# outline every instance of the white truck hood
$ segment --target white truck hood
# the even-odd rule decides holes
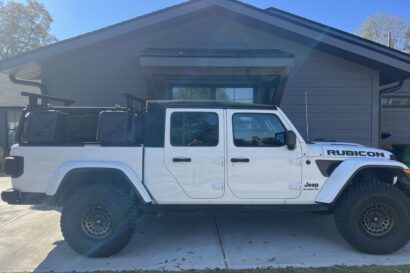
[[[311,144],[308,144],[309,152],[309,156],[321,156],[327,158],[354,158],[356,157],[361,158],[386,159],[390,159],[392,154],[391,152],[384,150],[375,148],[367,147],[363,145],[353,143],[335,142],[315,142]]]

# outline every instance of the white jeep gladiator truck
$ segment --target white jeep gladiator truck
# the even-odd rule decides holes
[[[305,142],[292,123],[277,106],[207,101],[142,101],[131,95],[127,95],[128,107],[99,108],[66,106],[71,102],[51,97],[31,94],[24,94],[30,96],[30,104],[24,111],[16,137],[18,143],[12,147],[10,156],[4,162],[5,170],[12,178],[12,189],[2,192],[2,200],[11,204],[33,204],[44,202],[62,206],[61,227],[64,238],[75,251],[91,257],[111,256],[125,246],[131,237],[138,220],[147,211],[168,208],[175,210],[216,208],[220,209],[243,208],[256,208],[304,210],[325,210],[334,214],[336,225],[341,235],[355,248],[366,253],[387,254],[402,248],[410,240],[410,171],[407,166],[395,160],[391,152],[355,144],[331,142]],[[49,100],[63,101],[66,105],[57,107],[48,105]],[[137,111],[132,104],[135,100],[146,106]]]

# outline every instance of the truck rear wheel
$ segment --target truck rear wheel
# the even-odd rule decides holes
[[[365,182],[351,186],[338,203],[335,212],[335,222],[338,229],[343,238],[355,248],[360,251],[371,254],[388,254],[397,251],[407,244],[410,237],[410,231],[408,228],[410,224],[410,203],[409,199],[404,193],[394,186],[389,184],[377,181]]]
[[[66,202],[63,208],[60,225],[63,235],[66,241],[71,248],[80,254],[90,257],[106,257],[114,254],[122,249],[128,242],[132,236],[135,228],[137,212],[136,201],[130,194],[120,187],[109,184],[95,184],[87,186],[76,191]]]

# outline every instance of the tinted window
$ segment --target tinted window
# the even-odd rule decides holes
[[[219,129],[218,120],[218,116],[216,113],[208,112],[174,112],[171,116],[171,145],[176,146],[217,146],[218,142]]]
[[[175,100],[210,100],[211,98],[211,88],[205,87],[173,87],[172,90],[172,98]]]
[[[233,114],[234,145],[241,147],[277,147],[285,145],[285,128],[277,117],[271,114],[241,114]]]
[[[254,92],[253,88],[245,88],[240,87],[236,88],[231,88],[227,87],[229,88],[216,88],[216,100],[221,101],[241,102],[246,103],[253,103],[254,99]]]

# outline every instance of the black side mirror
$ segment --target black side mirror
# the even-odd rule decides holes
[[[287,146],[289,150],[294,150],[296,147],[296,143],[297,139],[296,138],[296,134],[292,131],[286,131],[285,139],[286,143]]]

